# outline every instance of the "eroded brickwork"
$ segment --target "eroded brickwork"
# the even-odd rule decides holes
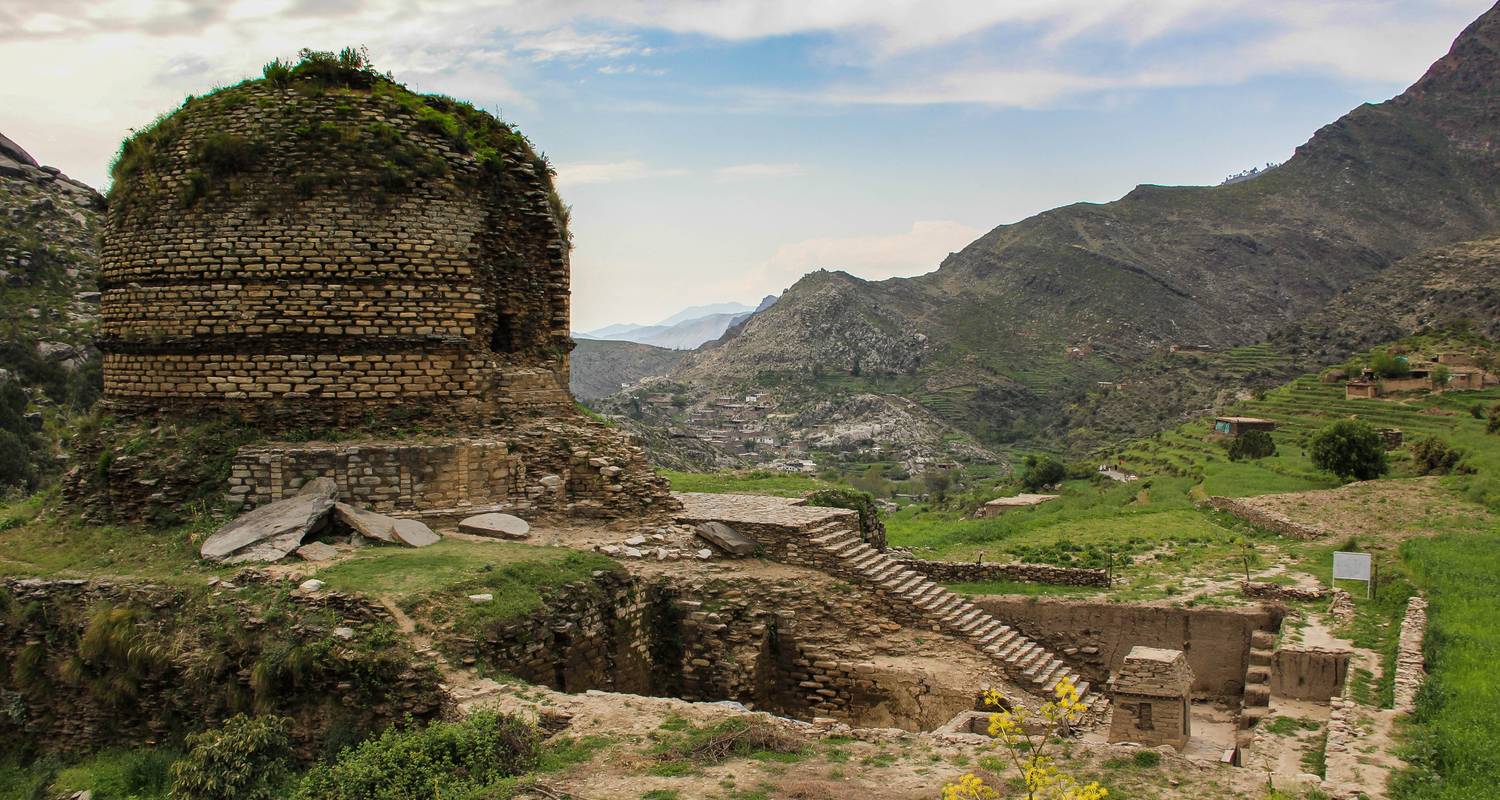
[[[272,443],[247,448],[234,459],[229,497],[252,505],[276,499],[313,477],[333,477],[348,501],[392,512],[492,507],[567,511],[612,516],[672,506],[666,486],[622,435],[578,413],[568,389],[569,246],[564,207],[553,189],[549,168],[524,137],[495,119],[446,99],[421,97],[370,73],[345,87],[252,81],[196,99],[126,144],[109,205],[101,268],[101,335],[106,403],[119,418],[216,417],[243,421]],[[274,441],[286,432],[338,431],[338,447]],[[136,482],[139,476],[108,474],[106,483]]]
[[[290,424],[354,420],[399,407],[462,425],[488,421],[525,409],[568,406],[570,399],[557,376],[567,376],[569,270],[566,231],[557,217],[546,167],[518,136],[511,150],[487,161],[474,152],[462,152],[392,93],[333,89],[317,97],[256,81],[195,100],[169,120],[169,131],[150,163],[111,195],[101,274],[101,309],[107,397],[123,408],[227,407],[247,418]],[[225,141],[244,151],[230,175],[217,172],[210,154]],[[391,159],[416,161],[419,176],[390,179]],[[539,372],[549,377],[544,387],[529,378]]]

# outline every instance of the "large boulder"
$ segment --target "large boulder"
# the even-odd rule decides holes
[[[199,552],[204,559],[229,563],[279,560],[298,547],[306,536],[324,524],[335,505],[338,489],[332,478],[318,478],[309,482],[294,496],[251,510],[225,525],[203,542]]]
[[[396,535],[395,527],[397,522],[395,518],[365,509],[361,509],[344,503],[337,503],[334,508],[338,522],[347,527],[357,536],[389,544],[397,544],[401,542]]]
[[[441,538],[424,523],[419,520],[411,519],[396,519],[394,529],[395,536],[403,544],[413,547],[425,547],[437,543]]]
[[[742,557],[752,555],[758,547],[758,543],[753,539],[738,532],[723,523],[715,521],[707,521],[696,526],[695,531],[697,535],[730,555]]]
[[[486,513],[468,517],[460,522],[458,528],[460,532],[474,535],[514,540],[525,539],[529,537],[530,525],[523,519],[506,513]]]

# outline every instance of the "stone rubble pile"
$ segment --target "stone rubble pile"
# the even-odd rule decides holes
[[[200,556],[207,560],[226,563],[275,562],[295,552],[306,561],[329,561],[337,557],[338,549],[319,540],[303,544],[307,538],[332,531],[346,535],[351,544],[358,546],[371,542],[417,547],[424,547],[438,542],[441,538],[420,520],[395,518],[338,502],[339,490],[332,478],[316,478],[306,483],[292,496],[251,510],[232,520],[206,539],[200,547]]]

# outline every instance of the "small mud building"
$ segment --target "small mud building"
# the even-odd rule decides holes
[[[193,99],[125,142],[114,170],[101,267],[105,399],[117,415],[232,415],[265,431],[269,440],[236,458],[232,490],[251,503],[273,499],[318,474],[334,477],[346,495],[391,511],[452,507],[563,508],[614,515],[664,502],[667,488],[619,434],[580,415],[567,388],[569,350],[569,240],[566,209],[554,190],[549,167],[521,133],[486,113],[446,97],[414,95],[349,52],[267,67],[266,76]],[[336,430],[367,435],[367,441],[315,448],[275,442],[278,432]],[[437,434],[417,442],[391,442],[385,432],[415,428]]]

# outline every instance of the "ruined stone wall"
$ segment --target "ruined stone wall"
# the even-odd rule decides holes
[[[210,593],[156,585],[73,580],[8,579],[0,583],[0,698],[7,713],[0,714],[0,737],[58,753],[83,753],[114,746],[135,747],[144,742],[168,742],[242,712],[275,713],[292,718],[292,736],[312,755],[331,732],[369,734],[403,718],[432,719],[443,713],[445,699],[436,669],[416,661],[407,645],[385,641],[392,626],[385,610],[354,597],[331,593],[313,597],[288,594],[287,613],[273,622],[257,607],[241,602],[232,592]],[[251,680],[252,673],[270,649],[311,645],[319,654],[294,682],[268,669],[259,686]],[[352,632],[348,640],[332,636],[332,625],[348,626]]]
[[[865,626],[894,625],[871,620],[863,595],[830,596],[788,584],[764,584],[753,581],[705,584],[660,578],[648,581],[614,573],[602,573],[590,583],[565,587],[549,600],[547,609],[498,627],[476,640],[448,637],[443,644],[465,663],[479,663],[524,679],[568,691],[603,689],[704,701],[733,700],[761,710],[803,719],[821,715],[857,725],[933,729],[973,703],[974,686],[945,686],[939,678],[840,653],[840,643],[826,636],[829,620],[838,620],[840,634]]]
[[[1265,529],[1297,539],[1308,540],[1318,539],[1334,535],[1332,531],[1320,526],[1309,525],[1295,521],[1278,512],[1259,508],[1248,502],[1239,499],[1214,496],[1206,501],[1210,507],[1227,513]]]
[[[1111,671],[1118,670],[1132,646],[1143,645],[1184,651],[1194,674],[1193,693],[1194,698],[1236,698],[1243,692],[1251,635],[1254,630],[1275,630],[1280,626],[1280,613],[1274,609],[1193,609],[1034,599],[1017,600],[976,597],[975,603],[1064,658],[1093,681],[1103,682]]]
[[[105,395],[118,409],[217,408],[276,425],[352,423],[396,409],[413,410],[456,424],[470,424],[527,410],[566,407],[569,264],[567,235],[555,213],[547,168],[519,136],[506,132],[506,149],[491,158],[469,151],[422,116],[432,111],[404,90],[333,89],[315,94],[254,81],[193,100],[161,124],[153,156],[112,190],[101,269],[101,342],[105,355]],[[212,154],[227,149],[238,159],[226,165]]]
[[[648,512],[667,499],[665,481],[649,469],[640,450],[620,439],[590,427],[574,427],[557,420],[541,430],[527,425],[513,429],[507,438],[461,438],[406,442],[394,441],[318,444],[273,444],[242,447],[234,458],[228,483],[230,497],[254,507],[294,494],[301,485],[317,476],[333,478],[343,501],[386,513],[463,514],[497,508],[515,512],[560,512],[583,516],[612,516]]]
[[[1108,587],[1111,582],[1106,570],[1063,567],[1043,564],[954,562],[934,561],[913,558],[896,560],[902,565],[940,583],[1007,581],[1059,585]]]
[[[1325,702],[1341,694],[1347,676],[1351,651],[1308,647],[1282,647],[1277,649],[1272,657],[1270,691],[1273,697]]]
[[[1310,602],[1328,599],[1331,595],[1330,589],[1320,587],[1309,587],[1287,586],[1276,584],[1260,582],[1241,582],[1241,594],[1247,597],[1262,599],[1297,602]]]

